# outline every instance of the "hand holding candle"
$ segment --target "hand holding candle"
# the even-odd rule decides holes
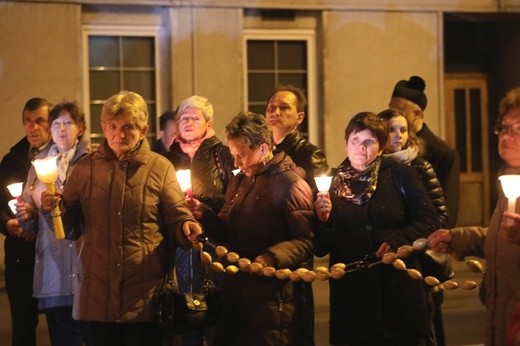
[[[322,221],[327,221],[330,215],[331,208],[332,208],[329,196],[328,197],[328,192],[331,184],[332,178],[331,176],[322,176],[314,178],[319,192],[317,198],[315,202],[315,208],[317,212],[318,218]]]
[[[56,155],[52,157],[48,157],[44,159],[37,159],[32,162],[34,166],[39,180],[47,185],[47,191],[52,194],[55,194],[55,189],[54,184],[58,177],[57,159]],[[52,218],[56,239],[63,239],[65,235],[60,213],[59,207],[55,206],[52,211]]]
[[[191,172],[188,168],[184,170],[178,170],[176,171],[177,179],[181,188],[181,189],[186,195],[189,199],[193,198],[192,192],[191,179]]]

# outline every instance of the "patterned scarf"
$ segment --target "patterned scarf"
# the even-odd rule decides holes
[[[378,174],[381,162],[381,157],[379,156],[369,165],[363,171],[359,171],[353,168],[348,159],[341,165],[338,167],[336,175],[334,179],[335,193],[338,197],[347,199],[350,202],[357,205],[363,205],[369,200],[375,191],[377,186]],[[363,192],[358,194],[354,194],[351,186],[353,182],[360,182],[364,184],[365,188]]]
[[[57,186],[61,188],[64,184],[67,177],[67,173],[70,162],[73,158],[77,147],[78,141],[76,141],[71,148],[64,152],[59,153],[56,144],[52,145],[49,150],[48,156],[58,156],[57,161],[58,173]]]

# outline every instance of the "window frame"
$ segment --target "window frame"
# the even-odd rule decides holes
[[[318,105],[317,88],[316,45],[316,35],[315,30],[307,29],[285,29],[281,30],[267,29],[244,29],[243,34],[243,66],[244,84],[243,103],[244,109],[248,109],[248,84],[247,47],[248,41],[253,40],[282,41],[305,41],[307,44],[307,99],[308,103],[307,110],[308,138],[311,143],[319,143]]]
[[[154,139],[158,137],[159,127],[159,110],[162,109],[160,93],[162,83],[160,77],[159,69],[160,65],[160,34],[161,26],[157,25],[98,25],[88,24],[82,26],[82,42],[84,49],[82,50],[83,58],[83,109],[85,113],[87,131],[90,139],[103,138],[103,134],[95,134],[91,132],[91,120],[90,107],[91,103],[90,94],[90,75],[89,52],[89,36],[108,36],[131,37],[152,37],[154,44],[155,84],[155,124],[156,132],[148,132],[146,137],[149,139]]]

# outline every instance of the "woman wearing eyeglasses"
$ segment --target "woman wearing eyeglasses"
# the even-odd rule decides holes
[[[455,259],[462,260],[467,256],[478,256],[486,259],[486,269],[484,278],[481,286],[481,298],[486,305],[486,327],[485,345],[507,345],[507,329],[512,321],[516,308],[520,301],[520,209],[517,202],[515,213],[507,211],[508,200],[500,188],[497,204],[488,227],[461,227],[450,229],[441,229],[431,234],[429,244],[436,251],[444,253],[451,253]],[[499,106],[499,115],[493,132],[499,136],[498,145],[499,156],[505,161],[506,167],[498,174],[520,174],[520,88],[516,88],[509,91],[502,99]]]
[[[350,263],[366,258],[370,262],[376,262],[387,252],[395,252],[400,246],[412,244],[417,238],[426,237],[440,225],[440,218],[413,168],[381,155],[387,140],[387,129],[385,124],[375,113],[363,112],[354,116],[347,125],[345,132],[347,158],[333,172],[333,180],[328,193],[319,193],[315,203],[315,209],[318,217],[324,224],[324,228],[316,232],[318,240],[317,256],[330,255],[330,263]],[[399,271],[391,266],[379,264],[364,270],[348,273],[342,279],[330,279],[330,345],[435,345],[432,326],[432,304],[429,290],[422,281],[412,279],[403,271]],[[413,254],[404,260],[407,267],[420,270],[417,255]]]
[[[45,314],[50,337],[52,345],[78,345],[89,344],[88,336],[84,333],[86,326],[85,322],[75,321],[72,316],[73,294],[73,279],[77,272],[78,260],[78,254],[75,241],[63,239],[56,239],[52,225],[51,216],[41,211],[41,193],[47,189],[46,184],[39,181],[33,168],[30,169],[23,197],[24,202],[18,204],[20,223],[25,232],[36,233],[36,255],[33,290],[33,297],[38,298],[39,310]],[[57,156],[58,176],[55,186],[57,191],[61,192],[69,174],[78,160],[89,152],[89,143],[83,136],[86,128],[84,113],[75,102],[65,102],[55,106],[49,114],[49,122],[53,142],[48,151],[40,153],[37,158],[44,158],[48,156]]]

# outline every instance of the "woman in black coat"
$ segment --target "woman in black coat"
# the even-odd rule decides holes
[[[386,125],[376,114],[365,112],[353,116],[345,131],[347,157],[339,167],[334,170],[332,184],[328,193],[319,193],[315,203],[316,213],[325,226],[318,234],[317,256],[330,255],[330,263],[348,263],[362,259],[367,255],[374,256],[374,261],[387,252],[396,251],[400,246],[413,243],[416,239],[426,237],[440,226],[440,219],[417,175],[412,168],[381,156],[387,137]],[[391,266],[381,264],[365,270],[348,273],[340,280],[330,280],[330,344],[336,345],[435,345],[431,321],[431,297],[428,289],[422,281],[411,279],[405,271],[399,271]],[[404,260],[408,268],[420,269],[417,256],[413,254]]]

